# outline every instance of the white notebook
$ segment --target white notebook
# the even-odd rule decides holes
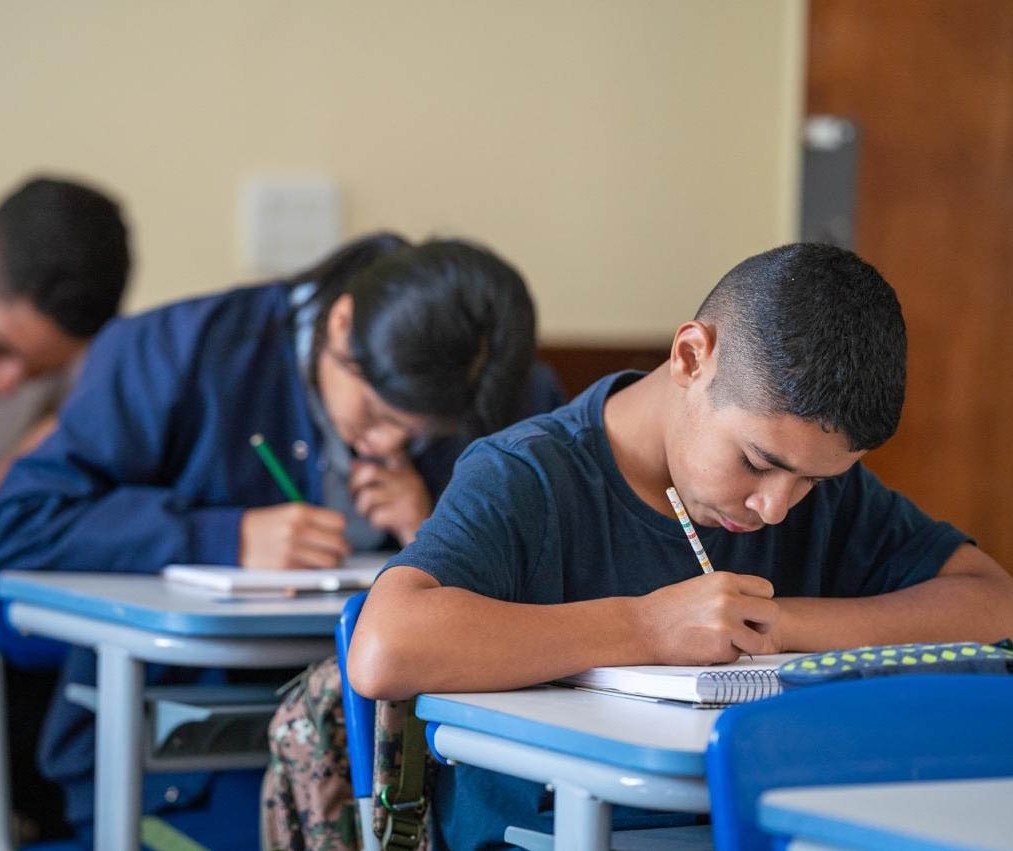
[[[382,567],[391,556],[389,552],[355,554],[347,559],[343,566],[333,569],[259,570],[217,565],[173,564],[165,567],[161,573],[167,581],[184,586],[195,587],[227,594],[323,592],[331,592],[369,588]]]
[[[641,666],[597,667],[560,680],[561,684],[644,697],[681,701],[703,705],[719,706],[750,701],[779,694],[782,688],[776,672],[780,665],[801,655],[796,653],[752,657],[742,656],[736,663],[707,666]]]

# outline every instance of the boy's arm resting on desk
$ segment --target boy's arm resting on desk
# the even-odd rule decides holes
[[[937,640],[996,640],[1013,632],[1013,579],[993,560],[969,543],[954,551],[935,578],[901,590],[875,596],[843,599],[793,598],[770,599],[771,586],[765,579],[725,572],[696,577],[639,597],[619,597],[552,605],[533,605],[504,602],[459,588],[443,587],[426,572],[408,566],[389,569],[374,585],[355,632],[348,664],[353,686],[367,697],[398,700],[425,691],[475,691],[517,688],[562,677],[593,666],[633,664],[707,664],[734,659],[741,651],[755,655],[793,650],[814,651],[851,646]]]
[[[425,691],[475,691],[517,688],[569,675],[593,666],[631,664],[705,664],[736,659],[741,651],[760,655],[776,651],[770,638],[779,613],[768,580],[725,572],[696,577],[639,597],[613,597],[579,602],[545,605],[505,602],[459,588],[442,586],[423,570],[405,566],[388,569],[374,585],[356,627],[349,658],[350,678],[357,691],[375,699],[400,699]]]
[[[906,588],[875,596],[852,598],[778,598],[782,613],[779,642],[782,650],[813,651],[865,645],[893,644],[914,641],[995,641],[1013,635],[1013,578],[992,558],[971,544],[963,544],[946,560],[936,577]]]

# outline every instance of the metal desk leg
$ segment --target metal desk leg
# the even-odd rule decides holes
[[[584,789],[565,782],[553,784],[555,791],[554,814],[554,851],[609,851],[611,836],[611,805],[593,797]]]
[[[139,845],[142,768],[143,664],[122,648],[110,645],[101,645],[97,648],[98,660],[98,696],[96,756],[95,847],[112,851],[136,851]]]

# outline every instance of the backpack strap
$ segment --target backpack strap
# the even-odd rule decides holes
[[[408,701],[378,701],[376,716],[376,752],[374,800],[374,830],[380,839],[382,849],[417,849],[421,841],[428,804],[426,785],[427,773],[425,722],[415,716],[415,698]]]

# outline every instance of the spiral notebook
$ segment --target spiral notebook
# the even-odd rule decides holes
[[[641,666],[597,667],[557,681],[565,685],[661,700],[674,700],[705,706],[720,706],[757,700],[779,694],[782,690],[777,671],[779,666],[804,654],[788,653],[753,657],[743,656],[736,663],[707,666]]]

